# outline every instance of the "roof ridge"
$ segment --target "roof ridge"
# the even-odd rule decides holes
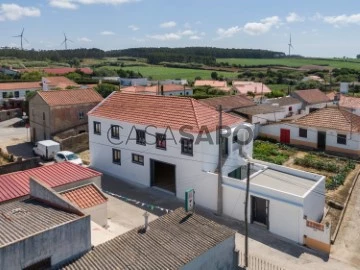
[[[197,128],[200,130],[198,119],[196,112],[195,105],[195,99],[190,99],[193,110],[194,115]],[[198,104],[200,104],[199,101]]]

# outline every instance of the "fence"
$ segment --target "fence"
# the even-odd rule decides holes
[[[27,159],[28,160],[23,160],[20,158],[15,162],[10,163],[0,166],[0,175],[3,174],[11,173],[13,172],[26,170],[34,168],[39,166],[40,160],[39,156],[35,158]]]
[[[277,265],[262,258],[252,255],[248,255],[248,266],[246,269],[252,270],[286,270],[285,268]],[[245,269],[244,266],[245,268],[245,256],[244,252],[240,251],[238,252],[239,260],[239,265],[240,269]]]
[[[88,133],[84,133],[80,134],[63,139],[61,139],[55,136],[53,139],[59,143],[60,143],[61,150],[69,150],[75,152],[81,152],[86,150],[89,149],[89,137]]]

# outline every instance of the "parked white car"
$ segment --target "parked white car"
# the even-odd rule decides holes
[[[78,165],[83,165],[82,159],[77,156],[77,155],[72,152],[68,151],[59,151],[55,156],[55,162],[59,163],[67,161]]]

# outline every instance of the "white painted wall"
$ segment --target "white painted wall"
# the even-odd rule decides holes
[[[316,222],[320,222],[322,218],[324,213],[325,199],[325,182],[326,178],[324,176],[312,189],[305,194],[304,203],[304,214],[307,218]]]
[[[167,91],[165,92],[164,90],[164,95],[167,96],[178,96],[183,95],[184,97],[184,90],[181,90],[177,91]],[[185,96],[192,96],[193,94],[193,90],[191,89],[185,89]]]
[[[88,208],[84,209],[81,209],[84,213],[89,215],[91,216],[91,220],[103,227],[105,227],[107,224],[108,215],[107,214],[107,202]]]
[[[253,114],[251,123],[253,124],[257,123],[264,124],[268,123],[268,121],[270,121],[274,122],[279,121],[285,118],[288,113],[289,112],[283,111],[271,113],[254,115]]]
[[[317,104],[307,105],[305,107],[305,113],[308,114],[310,113],[310,108],[315,108],[319,109],[324,108],[326,107],[327,103],[321,103]]]
[[[306,235],[306,236],[317,240],[324,243],[329,244],[330,244],[331,238],[331,225],[327,226],[325,223],[324,227],[324,231],[316,229],[311,227],[307,227],[307,220],[303,218],[304,235]]]
[[[17,90],[5,90],[7,91],[1,90],[0,93],[0,101],[3,100],[4,100],[3,95],[3,93],[6,93],[8,96],[11,92],[13,96],[14,99],[15,97],[15,92],[18,91],[19,93],[19,98],[25,98],[26,96],[26,92],[29,91],[35,91],[39,89],[19,89]]]

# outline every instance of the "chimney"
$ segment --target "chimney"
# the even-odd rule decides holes
[[[144,232],[148,231],[149,229],[148,221],[149,215],[148,211],[147,213],[146,211],[143,216],[144,216],[145,221],[144,228]]]

